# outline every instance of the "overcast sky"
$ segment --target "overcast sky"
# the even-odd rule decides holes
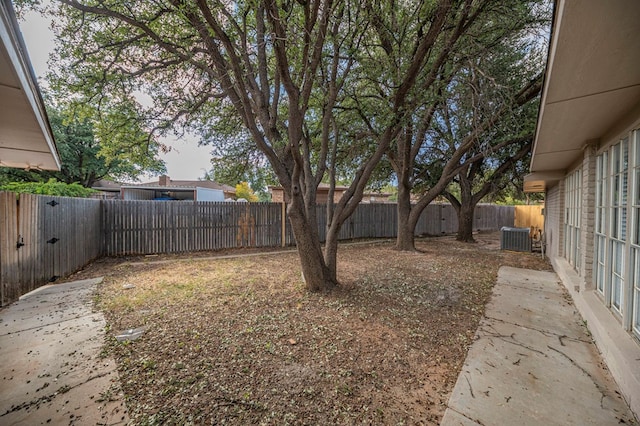
[[[163,139],[164,143],[172,147],[172,151],[166,154],[159,155],[165,161],[167,168],[167,174],[174,180],[194,180],[203,177],[205,171],[210,170],[210,147],[197,147],[197,139],[187,140]],[[20,24],[23,35],[34,70],[42,84],[42,80],[46,74],[48,68],[47,63],[49,53],[53,51],[55,44],[49,21],[35,12],[29,12]],[[151,180],[156,178],[150,178],[142,180]]]

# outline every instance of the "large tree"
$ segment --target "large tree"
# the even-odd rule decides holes
[[[106,178],[116,180],[135,180],[144,173],[160,174],[166,171],[164,162],[157,157],[157,150],[152,143],[150,149],[136,152],[125,146],[115,149],[112,142],[110,150],[106,152],[96,134],[95,127],[105,124],[95,122],[89,118],[77,118],[70,112],[50,110],[49,117],[52,129],[60,154],[62,166],[60,172],[52,174],[59,180],[68,183],[76,182],[88,188],[92,187],[97,180]],[[127,131],[127,138],[134,139],[136,129],[129,127]]]
[[[529,158],[532,142],[532,135],[510,141],[503,149],[501,155],[494,158],[480,157],[475,161],[465,163],[452,181],[458,191],[451,191],[449,187],[442,193],[452,205],[456,211],[458,220],[457,241],[474,242],[473,233],[473,223],[475,208],[483,199],[491,194],[499,193],[506,188],[511,180],[512,175],[518,171],[518,165],[523,164],[525,159]]]
[[[240,182],[247,182],[254,191],[261,201],[270,201],[270,195],[268,191],[268,186],[277,185],[277,179],[274,174],[265,155],[258,149],[240,123],[231,124],[232,120],[228,120],[221,124],[218,128],[206,127],[199,132],[201,137],[201,144],[212,147],[211,169],[205,173],[205,179],[228,185],[234,186]]]
[[[493,84],[493,90],[485,91],[486,85],[480,90],[471,83],[484,72],[483,59],[495,55],[511,43],[519,43],[524,45],[537,60],[539,49],[532,48],[537,41],[529,32],[546,23],[545,9],[539,7],[538,2],[505,1],[497,3],[487,2],[473,21],[471,29],[448,48],[454,52],[442,66],[436,82],[418,105],[391,147],[389,155],[398,179],[398,230],[397,247],[402,250],[414,250],[414,236],[416,226],[424,208],[443,192],[453,179],[469,167],[471,163],[507,145],[508,141],[490,137],[496,126],[510,116],[511,111],[535,98],[540,90],[541,76],[535,74],[540,68],[527,71],[528,79],[519,77],[516,82],[511,80],[507,91],[500,84]],[[440,127],[453,128],[448,121],[452,112],[457,113],[456,134],[445,138],[436,130]],[[511,64],[502,63],[506,74],[514,70]],[[531,61],[519,58],[521,67]],[[417,201],[412,202],[412,194],[417,197]]]
[[[455,152],[461,141],[474,134],[475,143],[460,159],[460,165],[453,179],[453,185],[449,185],[443,193],[456,209],[458,216],[458,240],[472,242],[473,218],[476,205],[490,194],[502,191],[513,178],[515,172],[522,172],[524,161],[529,157],[537,115],[539,94],[542,86],[541,75],[542,61],[531,58],[528,43],[502,43],[487,54],[470,61],[450,83],[447,88],[447,99],[439,103],[431,128],[430,136],[433,140],[432,161],[443,163]],[[442,177],[441,167],[436,167],[437,171],[431,178],[432,183]],[[478,132],[478,125],[491,119],[492,125]],[[425,167],[426,176],[431,175],[429,167]]]
[[[130,149],[130,143],[137,136],[146,140],[148,136],[142,136],[143,132],[134,122],[126,120],[126,123],[98,123],[93,118],[76,116],[73,111],[61,106],[53,107],[50,93],[46,98],[48,105],[47,112],[53,135],[59,152],[61,163],[61,171],[23,170],[0,168],[0,183],[9,182],[46,182],[52,179],[69,184],[76,183],[90,189],[98,179],[135,180],[144,173],[157,174],[165,172],[165,164],[157,155],[157,144],[153,142],[143,144],[149,148],[147,150],[136,144],[136,149]],[[103,144],[96,133],[96,127],[108,128],[110,134],[119,124],[124,125],[118,132],[127,140],[123,142],[114,138]],[[104,131],[102,137],[107,136]],[[105,146],[109,147],[106,151]]]
[[[340,228],[358,205],[368,181],[391,146],[417,117],[428,115],[440,89],[466,53],[460,53],[460,47],[490,49],[490,41],[502,37],[496,29],[509,25],[514,9],[530,3],[517,0],[437,0],[422,2],[331,0],[286,1],[260,0],[245,2],[161,0],[135,3],[109,0],[61,0],[56,19],[60,43],[56,63],[63,64],[56,80],[98,111],[115,108],[121,99],[144,98],[146,106],[134,116],[144,116],[153,136],[173,129],[198,130],[230,120],[240,123],[257,149],[266,157],[288,199],[288,214],[296,240],[304,278],[309,290],[329,289],[337,284],[336,268],[337,238]],[[318,237],[315,196],[319,183],[325,179],[334,185],[346,159],[351,162],[352,181],[337,204],[330,203],[324,254]]]
[[[150,98],[145,112],[150,127],[160,133],[174,125],[195,128],[228,119],[230,111],[244,127],[259,150],[266,156],[288,199],[288,214],[298,247],[304,279],[310,290],[329,289],[336,284],[337,236],[341,226],[357,206],[369,178],[415,104],[415,97],[429,85],[441,63],[432,59],[448,56],[446,45],[468,29],[468,25],[489,1],[462,1],[444,0],[414,4],[366,2],[343,0],[276,1],[270,0],[228,3],[215,1],[167,1],[139,2],[61,0],[63,6],[58,12],[59,60],[66,65],[58,76],[74,92],[81,92],[97,106],[113,97],[143,93]],[[357,145],[358,163],[351,185],[333,209],[323,255],[317,231],[315,194],[328,169],[336,170],[337,147],[347,144]],[[395,68],[379,72],[381,55],[385,55],[395,28],[383,28],[390,13],[401,17],[410,34],[403,35],[403,54],[391,63]],[[340,121],[335,114],[365,103],[371,116],[365,119],[367,130],[352,140],[340,139]],[[376,104],[384,103],[384,111],[377,115]]]

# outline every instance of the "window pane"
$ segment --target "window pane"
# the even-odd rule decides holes
[[[604,294],[604,288],[605,272],[604,267],[600,267],[598,271],[598,291],[602,294]]]
[[[616,309],[617,311],[622,312],[621,305],[622,307],[622,291],[621,293],[622,283],[620,277],[614,275],[612,282],[612,304]]]
[[[599,292],[604,295],[605,271],[605,256],[606,238],[603,236],[596,236],[596,261],[596,286]]]
[[[635,292],[634,307],[634,316],[633,327],[635,334],[639,336],[640,338],[640,290],[636,290]]]
[[[613,256],[614,254],[613,265],[613,271],[614,273],[619,275],[621,274],[623,265],[622,264],[622,245],[619,243],[614,243],[614,249]]]
[[[564,242],[565,256],[571,265],[578,269],[580,265],[580,241],[579,237],[580,233],[581,215],[581,178],[582,174],[581,169],[577,169],[565,178],[565,198],[564,221]]]
[[[626,138],[621,142],[622,160],[622,171],[624,171],[628,169],[628,139]]]
[[[632,276],[634,277],[633,307],[632,324],[633,329],[636,334],[640,338],[640,249],[635,248],[633,251],[633,260],[634,271]]]
[[[635,196],[633,200],[633,204],[636,205],[640,205],[640,169],[636,168],[635,175]],[[640,147],[638,147],[638,151],[640,151]],[[639,164],[636,166],[640,166],[640,162]]]
[[[612,241],[612,263],[611,286],[611,303],[614,308],[622,314],[622,305],[623,297],[622,295],[623,279],[622,271],[624,271],[624,244],[620,242]]]

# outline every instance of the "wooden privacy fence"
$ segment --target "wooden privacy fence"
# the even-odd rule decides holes
[[[534,227],[541,230],[544,230],[544,226],[543,205],[519,205],[514,208],[514,227],[527,228]]]
[[[100,200],[45,196],[0,192],[0,302],[2,306],[37,288],[47,282],[76,271],[90,261],[100,256],[102,252],[100,210]]]
[[[140,254],[187,252],[242,247],[274,247],[294,244],[294,238],[282,203],[262,203],[130,201],[102,200],[103,254],[108,256]],[[360,204],[353,214],[343,225],[339,234],[339,240],[366,238],[394,238],[397,234],[397,208],[395,204],[372,204]],[[457,216],[454,208],[448,204],[431,204],[424,210],[416,228],[416,235],[439,235],[457,232]],[[512,206],[477,205],[474,218],[474,230],[497,230],[504,226],[513,226],[514,215]],[[320,205],[316,211],[320,239],[324,242],[326,229],[326,206]]]
[[[104,255],[111,256],[116,255],[166,253],[214,250],[239,247],[271,247],[281,245],[282,206],[276,203],[192,202],[188,201],[178,202],[102,200],[102,222]]]
[[[449,204],[431,204],[426,207],[422,214],[416,227],[415,235],[438,235],[455,233],[458,229],[458,220],[456,212],[453,206]],[[504,226],[512,226],[514,218],[513,206],[501,206],[490,204],[478,204],[474,212],[473,227],[473,231],[485,231],[498,230]],[[396,234],[394,228],[393,238]]]
[[[215,250],[240,247],[274,247],[294,244],[293,234],[285,213],[285,205],[278,203],[219,203],[184,201],[180,202],[100,200],[30,195],[0,192],[0,305],[4,305],[47,282],[72,273],[99,256],[168,253]],[[363,238],[392,238],[396,236],[397,212],[395,204],[361,204],[341,228],[339,240]],[[416,235],[438,235],[457,232],[457,216],[452,206],[447,204],[432,204],[424,210],[416,228]],[[504,226],[514,226],[514,208],[509,206],[480,205],[475,209],[474,230],[497,230]],[[326,222],[326,206],[317,206],[320,239],[324,242]]]

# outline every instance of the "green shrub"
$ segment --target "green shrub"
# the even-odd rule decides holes
[[[68,184],[61,182],[59,182],[55,179],[49,179],[49,182],[11,182],[0,186],[0,190],[18,193],[25,193],[56,196],[77,197],[89,197],[97,191],[84,187],[77,183]]]

